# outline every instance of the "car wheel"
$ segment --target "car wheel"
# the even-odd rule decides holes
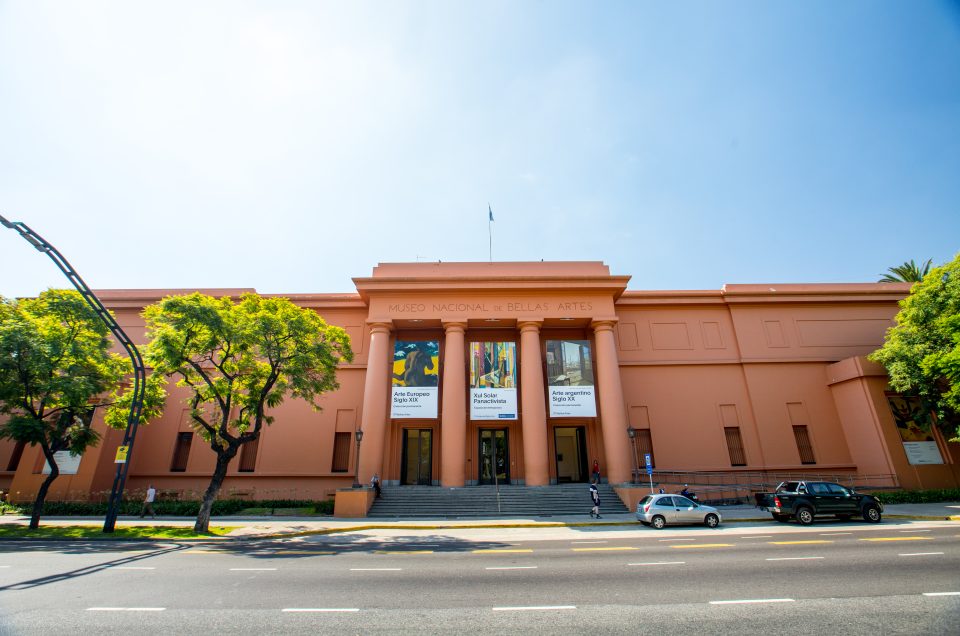
[[[863,517],[865,521],[873,523],[877,523],[881,521],[882,516],[880,511],[878,507],[874,505],[869,505],[864,508],[863,513]]]
[[[796,512],[796,517],[799,524],[804,525],[811,525],[814,521],[814,516],[813,512],[810,508],[806,507],[800,507]]]
[[[775,521],[782,523],[787,523],[790,519],[788,515],[776,514],[774,514],[773,517]]]
[[[665,518],[659,515],[652,517],[651,525],[656,529],[662,529],[666,524]]]
[[[715,514],[711,513],[706,516],[704,522],[705,525],[710,528],[716,528],[720,522],[719,517]]]

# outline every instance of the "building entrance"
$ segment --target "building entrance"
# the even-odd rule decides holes
[[[510,484],[508,445],[508,429],[479,429],[479,484]]]
[[[586,446],[586,434],[585,427],[580,426],[576,427],[554,427],[554,434],[557,483],[585,482],[588,480],[588,472]]]
[[[401,484],[408,485],[432,485],[432,429],[404,429],[402,456]]]

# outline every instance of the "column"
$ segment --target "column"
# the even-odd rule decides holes
[[[465,336],[466,322],[452,322],[444,321],[445,335],[442,390],[441,425],[440,435],[441,443],[440,480],[443,487],[463,487],[465,483],[466,426],[467,418],[465,355]]]
[[[618,484],[630,481],[631,476],[630,443],[626,430],[628,421],[623,399],[621,381],[615,340],[613,332],[615,320],[597,320],[592,323],[595,333],[598,387],[600,407],[600,415],[606,463],[606,473],[608,481],[612,484]]]
[[[362,484],[368,484],[375,471],[382,476],[384,449],[387,431],[391,363],[392,357],[389,345],[391,326],[390,322],[376,322],[370,324],[370,340],[364,389],[361,426],[364,434],[361,442],[358,481]]]
[[[522,321],[517,324],[520,328],[520,358],[521,374],[520,383],[521,391],[523,446],[525,484],[529,486],[549,485],[547,429],[543,373],[540,340],[540,321]]]

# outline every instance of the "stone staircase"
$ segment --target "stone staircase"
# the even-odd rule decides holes
[[[587,518],[591,507],[587,483],[546,486],[500,485],[499,490],[499,510],[497,490],[494,486],[469,486],[461,488],[446,488],[434,486],[383,486],[383,498],[375,501],[367,517],[375,518],[420,518],[429,517],[456,518],[460,517],[489,518],[582,516]],[[601,514],[623,514],[629,512],[609,484],[600,484],[599,489],[601,500]]]

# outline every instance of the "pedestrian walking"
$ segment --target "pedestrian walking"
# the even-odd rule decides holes
[[[592,472],[592,479],[595,483],[599,484],[601,480],[600,475],[600,467],[599,463],[596,458],[593,463]]]
[[[371,485],[375,491],[375,498],[381,498],[382,496],[381,484],[380,479],[378,473],[374,473],[373,477],[371,479]]]
[[[590,515],[593,518],[601,518],[600,511],[599,513],[600,499],[599,492],[597,486],[597,482],[595,481],[590,484],[589,491],[593,506]]]
[[[156,495],[156,491],[152,484],[149,484],[139,516],[142,520],[146,513],[149,513],[154,520],[156,516],[153,507]]]

